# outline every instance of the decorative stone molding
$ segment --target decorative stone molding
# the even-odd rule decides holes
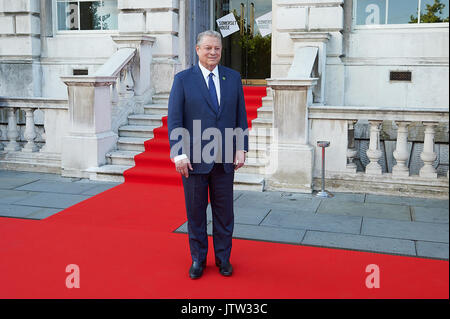
[[[331,34],[326,32],[290,32],[289,34],[291,39],[294,43],[294,52],[299,48],[305,47],[309,47],[313,46],[318,48],[317,63],[316,70],[317,74],[313,75],[318,77],[318,81],[317,85],[313,88],[314,98],[314,103],[324,104],[325,100],[326,67],[327,57],[327,42],[331,39]]]

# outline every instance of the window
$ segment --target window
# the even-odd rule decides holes
[[[91,1],[79,0],[81,1],[57,0],[57,27],[59,31],[72,30],[118,30],[118,11],[117,0]]]
[[[354,5],[354,16],[356,25],[369,25],[392,24],[406,24],[429,23],[449,22],[449,0],[355,0]]]

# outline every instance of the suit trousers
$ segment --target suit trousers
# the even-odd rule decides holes
[[[202,262],[206,260],[208,249],[207,222],[208,190],[211,204],[213,223],[213,241],[215,257],[222,262],[228,261],[230,257],[232,245],[232,237],[234,225],[233,196],[233,191],[234,171],[227,173],[224,171],[223,164],[215,163],[210,172],[206,174],[190,174],[188,178],[182,177],[184,189],[188,224],[189,243],[191,255],[193,261]]]

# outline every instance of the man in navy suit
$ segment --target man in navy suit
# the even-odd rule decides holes
[[[189,243],[192,260],[188,275],[193,279],[200,278],[206,265],[208,245],[206,213],[208,202],[208,191],[211,203],[213,222],[213,238],[215,261],[220,273],[225,276],[231,276],[233,271],[230,260],[234,222],[233,201],[233,191],[234,171],[243,166],[245,161],[245,154],[248,150],[248,129],[243,90],[240,74],[234,70],[218,65],[221,58],[222,40],[220,33],[213,31],[205,31],[198,35],[196,49],[199,60],[199,64],[179,73],[175,77],[169,99],[168,116],[168,126],[171,151],[171,158],[182,177],[188,222]]]

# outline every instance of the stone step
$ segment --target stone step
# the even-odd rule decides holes
[[[273,107],[271,106],[263,106],[259,108],[258,108],[257,112],[258,116],[258,119],[268,119],[272,120],[273,118]]]
[[[273,97],[271,96],[267,96],[262,98],[262,107],[273,107]]]
[[[135,165],[134,158],[134,157],[143,152],[136,151],[132,151],[116,150],[118,151],[113,151],[106,154],[107,160],[108,160],[108,164],[117,165],[126,165],[133,166]]]
[[[128,121],[129,125],[148,126],[162,126],[162,120],[161,120],[163,116],[162,114],[134,114],[128,116]]]
[[[242,173],[240,168],[239,171],[235,174],[234,183],[234,189],[237,190],[263,191],[265,183],[264,179],[261,175],[255,174]]]
[[[241,168],[239,170],[244,173],[255,174],[262,174],[264,170],[265,167],[263,163],[259,161],[255,158],[247,157],[245,163],[245,165]]]
[[[161,94],[157,94],[153,95],[152,99],[152,103],[157,104],[163,104],[168,105],[169,95],[170,94],[159,93]]]
[[[153,138],[153,130],[159,126],[139,125],[124,125],[126,126],[121,126],[119,129],[119,136],[122,137],[138,137],[150,139]]]
[[[138,151],[142,152],[146,150],[145,149],[144,142],[148,140],[148,138],[134,137],[119,137],[117,144],[117,146],[118,150],[129,151]]]
[[[123,172],[128,169],[132,168],[134,166],[126,165],[104,165],[100,167],[92,168],[85,171],[89,173],[90,180],[105,181],[120,182],[124,182]]]
[[[252,121],[252,128],[254,129],[263,128],[268,129],[272,128],[273,122],[271,118],[262,118],[258,117]]]
[[[147,104],[149,105],[144,105],[144,114],[158,114],[163,116],[167,116],[168,112],[168,105],[166,104]]]
[[[264,128],[252,128],[249,132],[249,143],[253,144],[257,144],[270,145],[272,141],[272,133],[270,129]]]
[[[268,155],[269,151],[269,147],[268,145],[259,143],[260,144],[253,143],[249,143],[249,150],[247,154],[247,157],[250,158],[264,158]]]
[[[134,166],[124,165],[116,165],[108,164],[97,168],[93,168],[86,170],[89,174],[91,180],[103,181],[120,182],[124,182],[123,174],[125,170],[132,168]],[[263,191],[265,182],[263,176],[256,174],[251,174],[240,171],[235,174],[234,183],[234,190],[240,190]]]

